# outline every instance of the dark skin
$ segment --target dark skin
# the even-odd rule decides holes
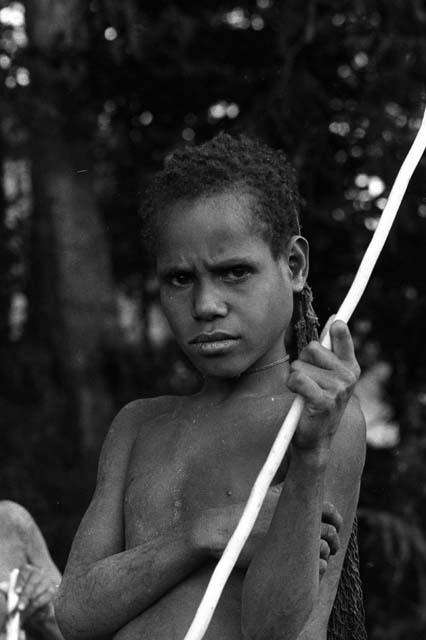
[[[10,573],[15,568],[20,568],[15,590],[19,595],[18,607],[23,628],[30,632],[37,631],[39,636],[47,640],[62,640],[63,637],[59,630],[54,616],[53,603],[60,582],[61,576],[50,555],[43,537],[39,529],[30,514],[22,506],[10,501],[0,501],[0,580],[2,591],[0,598],[0,632],[5,630],[7,615],[7,603],[6,596]]]
[[[307,242],[299,236],[291,237],[278,258],[273,257],[269,245],[252,225],[252,200],[246,193],[224,193],[191,202],[179,202],[160,217],[157,264],[163,308],[178,342],[205,378],[201,392],[191,397],[166,397],[134,402],[117,415],[104,444],[95,494],[73,544],[58,600],[57,617],[66,638],[183,639],[201,599],[213,569],[237,523],[252,486],[296,393],[305,397],[305,408],[289,453],[277,473],[252,534],[230,578],[205,636],[206,640],[280,639],[324,640],[356,508],[364,456],[364,422],[356,401],[350,397],[359,372],[348,327],[339,321],[331,325],[332,351],[311,342],[291,365],[286,362],[258,372],[258,368],[282,358],[285,335],[291,320],[293,294],[304,286],[308,269]]]

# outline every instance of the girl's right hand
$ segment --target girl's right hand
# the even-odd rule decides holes
[[[343,518],[333,504],[329,502],[324,502],[323,504],[321,526],[320,557],[320,566],[319,568],[320,578],[323,576],[327,568],[330,557],[336,554],[340,547],[340,543],[339,532],[343,522]]]
[[[292,442],[293,449],[305,453],[322,451],[328,455],[332,439],[339,425],[360,374],[360,368],[355,356],[352,338],[348,326],[338,319],[330,324],[331,350],[327,349],[318,341],[311,341],[300,353],[298,359],[291,363],[287,386],[294,393],[304,397],[304,408]]]

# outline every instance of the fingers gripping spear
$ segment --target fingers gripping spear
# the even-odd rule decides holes
[[[255,482],[240,520],[212,575],[202,600],[184,640],[201,640],[207,629],[227,580],[233,569],[240,553],[253,528],[269,487],[287,450],[301,416],[304,404],[303,399],[297,395],[281,427],[268,456]],[[366,251],[351,287],[334,319],[348,322],[354,311],[365,289],[388,235],[411,177],[426,148],[426,113],[425,111],[420,129],[401,167],[390,193],[388,201],[372,239]],[[325,347],[332,348],[328,330],[321,342]]]

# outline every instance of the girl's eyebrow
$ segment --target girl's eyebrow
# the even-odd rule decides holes
[[[170,265],[172,266],[159,267],[157,268],[157,272],[159,276],[164,277],[168,277],[176,274],[177,273],[182,273],[184,274],[191,273],[191,269],[187,267],[176,265]]]
[[[229,266],[233,266],[237,264],[256,264],[256,260],[250,255],[245,255],[241,256],[232,256],[228,258],[214,258],[208,261],[208,265],[212,268],[220,268]],[[179,271],[180,272],[186,272],[191,271],[191,268],[185,265],[180,264],[176,263],[177,264],[168,264],[162,267],[160,265],[158,268],[158,273],[166,273]]]
[[[257,260],[254,260],[252,256],[234,256],[229,258],[219,259],[210,262],[210,268],[215,269],[217,268],[220,269],[237,265],[255,265]]]
[[[237,266],[243,266],[255,268],[257,265],[257,261],[252,257],[248,255],[242,256],[233,256],[229,258],[217,259],[210,260],[207,266],[209,270],[215,273]],[[190,267],[182,265],[176,264],[174,265],[168,265],[161,267],[162,266],[157,267],[157,273],[159,277],[166,279],[177,274],[191,274],[192,270]]]

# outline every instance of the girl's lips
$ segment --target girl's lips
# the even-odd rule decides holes
[[[216,330],[209,332],[203,332],[199,334],[193,338],[189,341],[192,344],[204,343],[209,342],[215,342],[238,339],[237,337],[229,333],[222,331]]]
[[[218,355],[226,353],[234,348],[236,344],[239,340],[239,338],[226,338],[226,339],[203,341],[192,343],[192,347],[201,354],[206,355]]]

